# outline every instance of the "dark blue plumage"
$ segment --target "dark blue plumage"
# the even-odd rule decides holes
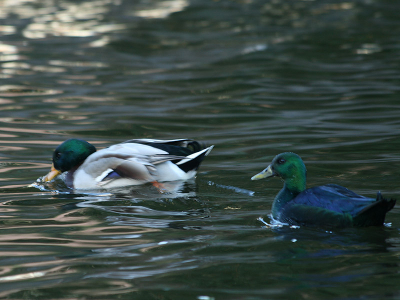
[[[334,184],[330,184],[306,189],[306,169],[304,164],[300,157],[293,153],[282,153],[275,157],[270,166],[263,171],[252,178],[254,180],[275,176],[281,177],[285,182],[283,189],[279,192],[274,201],[272,209],[272,214],[274,218],[282,222],[299,225],[313,225],[337,227],[362,226],[376,226],[383,225],[386,213],[394,207],[396,200],[392,199],[384,199],[379,191],[376,199],[364,197],[355,193],[344,187]]]
[[[357,194],[344,187],[334,184],[327,184],[329,185],[319,186],[307,189],[296,196],[290,203],[291,204],[314,206],[326,209],[340,213],[349,213],[353,216],[355,216],[367,206],[375,202],[377,199],[368,198]],[[321,201],[322,198],[325,201]]]

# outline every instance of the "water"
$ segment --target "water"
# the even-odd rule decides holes
[[[398,183],[400,115],[399,93],[400,23],[398,16],[400,4],[392,1],[210,1],[138,1],[116,0],[82,1],[22,1],[0,1],[0,149],[1,165],[0,212],[0,297],[6,299],[312,299],[399,299],[400,216],[397,206],[388,214],[385,227],[335,230],[282,226],[266,226],[258,218],[268,223],[272,200],[283,184],[277,179],[250,181],[250,177],[262,170],[277,153],[294,151],[304,158],[308,169],[308,186],[337,183],[372,198],[379,189],[387,197],[400,198]],[[101,147],[133,138],[193,138],[216,146],[203,163],[196,180],[171,186],[171,192],[162,194],[150,185],[110,192],[85,193],[27,187],[49,171],[53,148],[69,137],[79,137]]]

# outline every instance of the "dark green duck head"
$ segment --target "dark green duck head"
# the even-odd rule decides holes
[[[257,180],[270,177],[277,176],[283,179],[285,183],[284,187],[275,200],[281,201],[282,205],[283,204],[292,199],[298,194],[306,189],[306,168],[300,156],[294,153],[290,152],[286,152],[277,155],[272,161],[270,165],[265,169],[251,178],[253,180]]]
[[[64,142],[56,148],[53,154],[53,165],[51,170],[44,179],[46,181],[50,181],[58,175],[62,173],[78,167],[86,160],[86,158],[96,151],[95,147],[89,143],[83,140],[77,139],[69,139]]]

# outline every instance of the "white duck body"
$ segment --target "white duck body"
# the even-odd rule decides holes
[[[96,152],[87,157],[85,161],[75,170],[69,171],[66,178],[67,185],[71,185],[76,189],[105,189],[126,186],[143,184],[149,182],[159,182],[183,180],[187,180],[195,176],[199,165],[205,156],[212,150],[213,146],[198,151],[185,156],[173,154],[175,150],[179,150],[176,146],[185,148],[191,140],[184,139],[167,141],[142,139],[143,140],[131,140],[124,143],[114,145]],[[166,148],[169,152],[154,146],[164,145],[160,148]]]

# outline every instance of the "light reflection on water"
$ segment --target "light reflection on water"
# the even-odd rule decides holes
[[[251,182],[250,177],[265,167],[277,153],[290,150],[299,153],[307,164],[309,186],[335,182],[366,196],[374,196],[379,189],[385,196],[398,198],[399,126],[398,81],[399,35],[398,4],[369,1],[342,3],[307,1],[145,1],[102,0],[98,1],[4,1],[0,3],[0,16],[5,22],[0,27],[0,159],[0,283],[0,297],[16,299],[96,298],[149,299],[205,299],[205,295],[217,299],[302,299],[306,298],[343,299],[365,297],[365,287],[371,287],[370,297],[398,299],[399,213],[397,207],[386,217],[390,227],[331,231],[283,226],[267,228],[257,219],[261,216],[268,225],[272,200],[283,184],[278,180]],[[150,185],[115,191],[81,193],[67,188],[57,181],[47,186],[34,181],[49,172],[53,148],[69,137],[84,138],[100,148],[132,138],[194,138],[217,146],[204,162],[195,181],[186,183],[171,183],[167,193],[161,194]]]

